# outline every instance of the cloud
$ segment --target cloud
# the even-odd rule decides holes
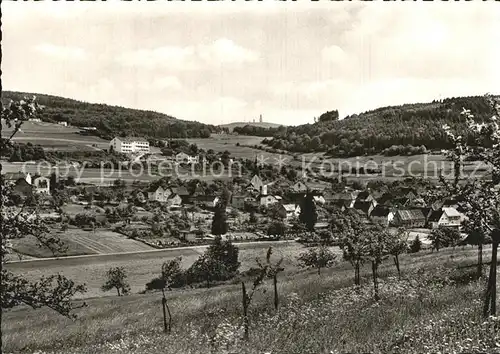
[[[59,59],[76,60],[84,60],[88,57],[84,49],[78,47],[68,46],[60,46],[49,43],[42,43],[35,46],[34,49],[39,52],[48,56]]]
[[[216,40],[209,44],[202,44],[195,46],[188,46],[184,47],[176,46],[165,46],[152,49],[142,49],[134,51],[125,52],[118,56],[117,61],[125,66],[132,67],[142,67],[151,69],[160,67],[175,70],[195,70],[205,68],[209,65],[215,67],[227,64],[237,66],[246,63],[258,61],[259,57],[257,53],[238,45],[234,41],[224,38]]]
[[[245,110],[248,104],[245,100],[230,96],[216,96],[214,97],[204,97],[203,99],[183,100],[178,100],[166,101],[162,103],[163,106],[162,111],[168,112],[183,119],[195,120],[212,124],[219,124],[223,122],[228,122],[242,120],[242,118],[245,114]]]
[[[231,40],[225,38],[221,38],[208,45],[201,45],[198,49],[199,57],[207,63],[224,64],[241,64],[258,61],[259,57],[257,53],[236,44]]]
[[[160,77],[155,77],[154,79],[150,79],[146,77],[142,77],[138,80],[134,82],[127,82],[124,87],[129,90],[136,91],[165,91],[176,92],[180,91],[184,89],[184,87],[180,80],[175,76],[164,76]]]
[[[195,49],[191,47],[164,46],[152,49],[142,49],[121,54],[117,59],[118,62],[127,67],[142,67],[146,68],[167,67],[178,69],[191,69],[196,68],[196,64],[194,61]]]

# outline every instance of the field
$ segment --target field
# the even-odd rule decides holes
[[[422,252],[401,257],[402,277],[398,279],[391,261],[386,261],[380,269],[381,283],[381,299],[377,303],[373,301],[369,264],[362,269],[362,287],[356,291],[352,286],[353,270],[348,263],[342,262],[318,275],[312,270],[286,272],[279,276],[280,311],[275,313],[272,307],[273,296],[272,285],[268,281],[255,295],[250,306],[250,338],[248,342],[241,341],[241,285],[231,283],[208,289],[174,290],[168,294],[169,304],[173,317],[173,333],[166,335],[162,333],[161,296],[157,293],[135,294],[120,298],[113,296],[86,300],[87,307],[77,310],[78,317],[74,322],[47,310],[15,309],[4,314],[3,334],[6,352],[32,352],[40,349],[46,353],[176,353],[281,353],[285,354],[360,352],[382,353],[465,352],[495,352],[500,349],[498,332],[493,329],[494,319],[484,322],[480,317],[481,297],[485,283],[464,277],[473,270],[477,250],[472,248],[460,249],[445,249],[438,253]],[[56,269],[40,267],[47,273]],[[129,282],[133,285],[137,278],[131,278]],[[82,266],[81,272],[90,272]],[[489,248],[485,253],[489,260]]]
[[[53,149],[70,151],[77,150],[96,150],[108,148],[109,142],[98,137],[94,136],[86,136],[78,134],[80,129],[73,127],[65,127],[57,124],[42,122],[32,122],[28,121],[23,123],[20,131],[14,136],[13,140],[22,143],[30,142],[35,145],[38,144],[47,149]],[[2,129],[5,138],[12,130],[2,123]],[[92,146],[94,143],[96,146]]]
[[[154,250],[147,252],[135,252],[107,255],[98,255],[86,257],[76,257],[53,259],[45,259],[26,262],[9,263],[5,266],[15,272],[22,272],[28,279],[36,279],[45,274],[61,273],[82,283],[86,283],[89,291],[83,296],[92,297],[107,295],[100,290],[106,272],[110,267],[123,266],[127,271],[133,294],[143,290],[145,285],[160,271],[163,262],[181,255],[183,259],[183,266],[187,268],[204,252],[207,246],[196,246],[172,249]],[[277,243],[261,242],[240,244],[240,259],[242,263],[241,269],[245,270],[255,266],[255,257],[264,258],[267,247],[271,245],[275,248],[276,255],[284,258],[285,264],[291,265],[298,254],[302,251],[302,246],[293,242],[281,242]],[[111,244],[108,239],[100,243],[97,239],[92,239],[92,246],[101,249]],[[87,247],[85,241],[81,241],[81,247]],[[101,246],[94,246],[97,241]],[[121,241],[125,241],[123,235]]]
[[[135,240],[130,239],[118,233],[108,230],[98,229],[95,231],[86,231],[74,228],[70,228],[64,232],[52,230],[52,233],[62,241],[67,248],[63,256],[89,255],[92,254],[108,254],[124,252],[136,252],[153,250],[153,248]],[[13,247],[16,252],[33,257],[41,258],[54,256],[48,247],[38,247],[35,240],[31,237],[26,237],[12,241]]]

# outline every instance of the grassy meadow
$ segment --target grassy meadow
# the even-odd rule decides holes
[[[78,134],[80,129],[70,126],[66,127],[56,124],[44,122],[32,122],[28,121],[22,123],[21,130],[14,136],[13,140],[22,143],[26,143],[30,142],[35,145],[39,144],[44,148],[48,150],[54,149],[67,151],[86,150],[90,151],[107,148],[110,142],[95,136],[87,136]],[[9,136],[12,129],[5,126],[2,121],[2,131]],[[97,146],[91,146],[95,144]]]
[[[23,352],[54,353],[282,353],[288,354],[357,352],[394,353],[440,352],[445,353],[470,352],[494,352],[500,350],[500,337],[495,327],[500,323],[495,319],[485,321],[480,318],[484,279],[476,280],[468,277],[474,270],[477,250],[469,247],[405,255],[401,258],[402,278],[398,278],[390,259],[381,266],[380,302],[373,301],[369,265],[362,269],[362,286],[358,289],[352,287],[353,270],[348,263],[342,262],[318,275],[312,270],[295,270],[279,274],[280,309],[276,313],[273,307],[273,291],[269,281],[257,291],[250,305],[250,338],[248,342],[241,340],[241,285],[235,281],[212,288],[175,290],[168,293],[169,304],[173,317],[173,332],[169,335],[162,334],[161,296],[157,292],[119,297],[110,296],[85,300],[88,306],[76,311],[78,318],[73,321],[45,309],[37,310],[18,308],[4,314],[3,333],[5,353]],[[251,288],[251,279],[246,279],[247,287]],[[487,248],[486,259],[490,256]]]
[[[180,248],[156,250],[149,252],[132,252],[117,254],[99,254],[88,257],[84,257],[34,260],[27,262],[8,263],[5,267],[12,271],[21,273],[29,279],[35,280],[44,275],[59,273],[86,285],[88,290],[83,296],[83,298],[105,296],[109,294],[102,292],[100,288],[104,281],[106,272],[111,267],[123,266],[127,273],[132,293],[137,293],[144,290],[145,284],[160,273],[162,263],[181,255],[183,267],[188,268],[205,250],[207,246],[198,246]],[[272,246],[275,253],[274,258],[282,257],[288,273],[297,271],[296,258],[304,249],[301,245],[294,242],[252,242],[238,245],[240,252],[241,271],[244,271],[256,265],[256,257],[263,258],[268,247]],[[111,243],[104,244],[109,247]]]
[[[126,237],[113,231],[104,229],[97,229],[95,231],[87,231],[76,228],[71,228],[63,232],[52,228],[51,234],[63,241],[66,249],[63,255],[68,256],[115,253],[124,252],[136,252],[153,250],[153,248],[141,242]],[[16,252],[38,258],[51,257],[55,255],[46,247],[38,247],[35,237],[28,236],[23,238],[12,240],[13,248]]]

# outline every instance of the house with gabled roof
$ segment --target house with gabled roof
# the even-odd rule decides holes
[[[337,204],[340,203],[344,205],[348,208],[352,208],[353,207],[357,197],[357,193],[353,192],[344,192],[342,193],[337,193],[332,196],[331,199],[333,202],[333,204]]]
[[[429,218],[428,223],[430,228],[435,229],[441,227],[447,227],[460,228],[463,217],[461,213],[458,212],[455,208],[449,207],[446,207],[433,211]]]
[[[296,183],[291,186],[291,188],[290,188],[293,193],[307,193],[307,192],[309,189],[307,185],[303,182],[301,181],[297,181]]]
[[[394,213],[391,209],[390,207],[385,206],[381,205],[377,205],[372,211],[369,216],[371,220],[375,223],[385,226],[389,226],[393,220],[394,218]]]
[[[395,213],[394,219],[394,223],[398,226],[414,228],[421,228],[425,227],[426,219],[424,215],[420,209],[398,209]]]
[[[278,203],[282,200],[281,196],[267,195],[262,194],[262,195],[259,196],[259,199],[260,205],[266,207],[266,208],[270,206]]]
[[[187,154],[183,152],[179,152],[179,153],[175,155],[175,159],[177,163],[181,163],[194,164],[199,163],[199,156],[192,156]]]
[[[174,193],[172,193],[168,196],[167,201],[167,203],[169,207],[178,207],[182,205],[182,198],[178,195]]]
[[[294,219],[300,215],[300,206],[293,204],[280,204],[278,211],[282,218],[288,220]]]
[[[366,215],[368,216],[371,213],[375,206],[374,203],[373,199],[372,201],[356,201],[353,206],[354,209],[361,211]]]
[[[15,185],[20,179],[25,180],[30,186],[32,183],[32,177],[30,173],[16,172],[8,172],[2,175],[5,185]]]
[[[165,188],[161,186],[157,186],[159,187],[151,187],[148,191],[148,199],[151,201],[156,201],[158,202],[163,203],[167,202],[170,195],[174,193],[172,191],[170,188]]]
[[[372,194],[369,190],[367,190],[359,192],[356,198],[356,201],[365,202],[370,202],[375,200],[375,199]]]
[[[190,196],[189,192],[186,187],[182,186],[177,186],[179,187],[172,187],[170,188],[172,192],[180,196],[184,204],[190,202]]]
[[[251,190],[256,191],[260,193],[262,192],[264,185],[263,181],[262,180],[259,175],[255,174],[252,178],[248,186],[247,187],[247,191],[248,189]]]

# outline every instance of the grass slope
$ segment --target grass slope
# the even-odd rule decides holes
[[[72,321],[46,310],[15,309],[4,314],[3,335],[6,352],[29,352],[40,350],[45,352],[70,353],[264,353],[282,354],[361,352],[383,353],[452,352],[494,352],[499,350],[499,333],[494,331],[492,321],[482,322],[479,317],[483,282],[453,280],[453,274],[466,274],[475,260],[476,249],[449,249],[436,253],[423,252],[401,257],[403,278],[394,277],[394,266],[387,260],[380,269],[380,274],[385,280],[381,282],[381,300],[376,304],[372,299],[369,266],[362,269],[363,285],[357,292],[351,287],[353,271],[349,264],[342,262],[318,276],[314,271],[303,271],[279,275],[280,311],[276,314],[272,308],[272,286],[269,282],[256,294],[250,307],[250,342],[241,341],[241,288],[239,284],[228,284],[214,288],[173,291],[167,295],[173,316],[173,333],[169,336],[162,334],[161,297],[158,293],[91,299],[86,301],[89,306],[77,311],[78,320]]]

